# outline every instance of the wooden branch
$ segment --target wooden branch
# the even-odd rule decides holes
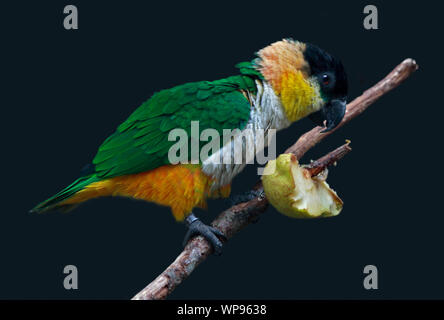
[[[382,96],[400,84],[419,68],[413,59],[406,59],[382,80],[347,105],[347,111],[342,121],[337,128],[327,133],[321,133],[323,128],[317,127],[302,135],[294,145],[287,149],[286,153],[294,153],[299,160],[304,154],[315,145],[361,113]],[[211,246],[201,235],[192,239],[172,264],[153,281],[135,296],[132,300],[142,300],[165,299],[175,288],[179,284],[190,275],[193,270],[211,254]],[[257,221],[258,216],[266,210],[268,203],[266,197],[258,197],[247,202],[238,204],[224,211],[213,221],[212,225],[220,229],[228,239],[252,222]],[[325,167],[335,162],[351,150],[347,143],[323,157],[312,163],[308,166],[312,175],[320,173]],[[261,183],[257,183],[253,189],[263,191]]]
[[[304,167],[310,172],[311,176],[315,176],[322,172],[325,168],[329,166],[334,164],[349,152],[351,151],[351,149],[349,145],[351,141],[347,141],[347,143],[338,148],[326,155],[317,160],[310,163],[310,164]]]

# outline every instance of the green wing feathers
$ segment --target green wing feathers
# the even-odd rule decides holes
[[[168,151],[175,141],[168,141],[168,133],[175,128],[181,128],[191,135],[191,121],[199,121],[199,127],[201,131],[208,128],[216,129],[222,135],[223,129],[242,129],[249,120],[251,106],[240,90],[255,91],[254,79],[246,76],[235,76],[212,82],[206,81],[186,84],[156,93],[136,110],[99,148],[98,152],[93,161],[97,177],[108,178],[151,170],[168,163]]]
[[[81,177],[75,181],[70,185],[50,198],[46,200],[39,204],[30,211],[32,212],[41,213],[53,209],[59,205],[59,204],[87,186],[92,183],[101,180],[95,175],[91,175],[89,176]],[[66,209],[70,209],[71,206],[68,205]]]

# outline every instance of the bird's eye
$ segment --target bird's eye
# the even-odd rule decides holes
[[[330,82],[330,78],[327,74],[323,74],[322,77],[322,81],[324,85],[328,85]]]

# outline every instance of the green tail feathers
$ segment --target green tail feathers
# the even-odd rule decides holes
[[[96,175],[89,175],[80,178],[75,181],[70,185],[59,192],[53,196],[39,204],[37,206],[30,210],[30,212],[35,213],[40,213],[48,211],[56,208],[62,211],[67,211],[71,209],[77,205],[60,205],[60,203],[66,200],[84,188],[91,183],[96,182],[100,180]]]

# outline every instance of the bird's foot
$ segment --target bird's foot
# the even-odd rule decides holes
[[[235,205],[253,200],[255,198],[263,198],[265,194],[263,190],[251,190],[249,191],[248,191],[243,194],[234,195],[229,198],[230,205],[234,206]]]
[[[188,229],[183,242],[184,247],[192,237],[196,236],[201,235],[210,243],[213,248],[213,252],[217,255],[221,255],[222,251],[222,245],[223,247],[222,241],[218,238],[221,238],[224,242],[226,239],[225,235],[218,229],[214,227],[205,224],[193,214],[191,214],[186,218],[186,222]]]

